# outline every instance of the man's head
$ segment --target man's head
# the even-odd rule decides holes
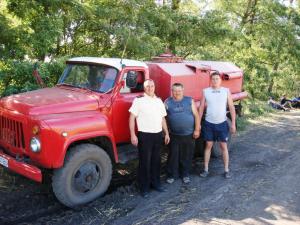
[[[153,80],[149,79],[147,79],[146,81],[145,79],[144,86],[144,90],[146,94],[152,97],[155,95],[155,84]]]
[[[222,82],[220,73],[217,71],[213,72],[210,76],[211,82],[212,87],[215,88],[219,88],[221,86],[221,82]]]
[[[176,100],[181,100],[183,97],[184,88],[182,84],[180,83],[174,83],[172,86],[172,97]]]

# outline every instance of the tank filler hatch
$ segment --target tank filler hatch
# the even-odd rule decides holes
[[[179,63],[183,62],[183,58],[175,55],[170,52],[166,52],[166,53],[161,54],[158,56],[152,57],[152,62],[161,63]]]

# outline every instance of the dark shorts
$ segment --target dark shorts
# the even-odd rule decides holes
[[[207,121],[205,121],[202,130],[202,138],[206,141],[228,142],[229,132],[229,127],[227,121],[225,121],[222,123],[218,124],[214,124]]]

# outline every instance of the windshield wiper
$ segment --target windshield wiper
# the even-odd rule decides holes
[[[87,87],[83,86],[77,86],[75,87],[79,88],[92,92],[95,91]]]
[[[88,88],[89,87],[81,86],[76,86],[71,84],[65,83],[59,83],[61,84],[56,84],[60,86],[65,86],[70,87],[82,89],[86,90],[90,92],[92,92],[94,91]]]

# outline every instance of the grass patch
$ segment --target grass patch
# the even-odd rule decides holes
[[[240,132],[241,131],[245,130],[248,125],[250,124],[249,120],[251,119],[255,119],[264,116],[268,115],[267,114],[276,112],[276,110],[275,110],[268,105],[266,101],[256,100],[251,99],[247,99],[243,101],[243,116],[241,117],[237,117],[237,128]]]

